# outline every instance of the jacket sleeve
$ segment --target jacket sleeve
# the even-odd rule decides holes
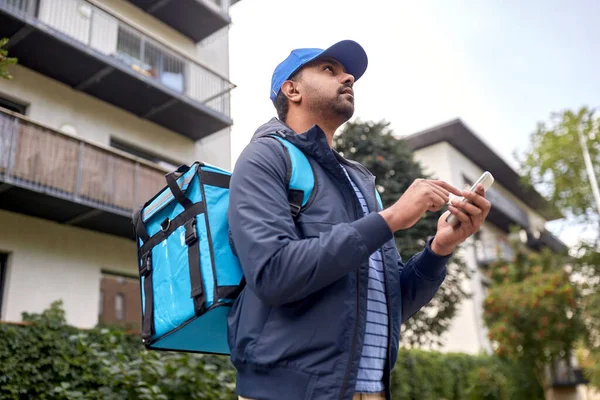
[[[424,306],[429,303],[434,296],[444,280],[446,275],[446,264],[452,255],[444,256],[440,256],[434,253],[431,249],[431,243],[433,239],[429,239],[424,249],[410,258],[408,262],[404,264],[399,254],[399,259],[400,281],[402,297],[402,322],[406,321],[416,313]]]
[[[351,223],[342,223],[332,226],[331,230],[321,233],[319,237],[303,239],[298,237],[289,207],[286,183],[287,168],[282,147],[274,140],[266,138],[253,141],[247,146],[238,159],[230,183],[230,199],[228,213],[231,237],[235,251],[240,261],[248,287],[267,304],[275,306],[297,301],[334,282],[358,267],[359,261],[368,259],[369,255],[393,237],[391,231],[384,219],[376,212]]]

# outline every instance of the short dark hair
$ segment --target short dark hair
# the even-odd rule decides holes
[[[274,104],[276,110],[279,118],[282,122],[286,122],[287,116],[289,109],[289,105],[288,100],[284,93],[280,90],[277,95]],[[300,71],[298,71],[293,74],[286,80],[296,81],[299,79]]]

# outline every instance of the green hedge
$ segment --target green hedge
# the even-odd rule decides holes
[[[529,400],[544,399],[544,392],[531,372],[518,365],[494,356],[481,355],[473,356],[462,353],[442,353],[429,351],[401,349],[392,375],[392,393],[395,400]]]
[[[143,348],[137,335],[129,335],[118,329],[99,328],[83,331],[67,326],[60,303],[55,303],[41,315],[24,314],[25,326],[0,324],[0,399],[216,399],[234,399],[235,375],[227,357],[147,351]],[[393,399],[437,400],[446,399],[543,399],[541,391],[523,370],[492,357],[475,357],[459,354],[445,355],[433,352],[401,350],[393,377]]]
[[[61,303],[54,303],[51,308],[40,315],[24,314],[24,320],[30,324],[23,326],[0,324],[0,399],[158,399],[170,400],[185,399],[232,399],[235,387],[235,374],[226,357],[164,352],[146,351],[141,344],[139,336],[126,334],[122,330],[101,328],[85,331],[81,331],[66,325]]]

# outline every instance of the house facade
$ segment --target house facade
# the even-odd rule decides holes
[[[513,255],[509,242],[510,228],[516,228],[516,237],[532,251],[548,248],[558,252],[566,249],[564,244],[545,228],[547,222],[561,218],[561,214],[538,193],[522,184],[520,176],[477,135],[461,121],[457,119],[402,138],[413,151],[415,160],[420,163],[425,173],[447,182],[460,189],[468,189],[485,170],[491,172],[495,179],[493,186],[485,193],[492,204],[492,209],[480,231],[462,245],[459,254],[472,274],[471,278],[463,282],[464,290],[471,294],[470,298],[462,301],[457,315],[452,321],[448,330],[443,337],[443,346],[434,349],[446,352],[458,352],[471,354],[492,353],[492,348],[483,319],[483,302],[491,284],[485,273],[490,263],[499,259],[511,259]],[[585,385],[586,381],[573,358],[569,364],[562,360],[546,370],[553,385],[547,391],[547,399],[589,399],[594,398]]]
[[[229,9],[237,0],[0,0],[0,37],[8,37],[8,53],[20,61],[10,69],[13,80],[0,80],[0,320],[20,321],[22,312],[41,312],[55,300],[62,300],[68,323],[84,328],[93,327],[99,323],[138,326],[141,316],[136,254],[131,218],[134,209],[146,201],[165,185],[164,174],[179,165],[199,160],[230,169],[230,93],[234,86],[229,80]]]
[[[419,162],[426,173],[443,180],[462,190],[472,185],[485,170],[491,172],[495,179],[494,184],[486,194],[493,206],[485,223],[477,234],[468,240],[461,248],[460,255],[471,272],[471,279],[464,283],[466,291],[472,294],[471,299],[463,301],[458,314],[444,338],[444,347],[440,350],[462,352],[473,354],[482,352],[491,353],[491,348],[483,321],[482,304],[490,283],[486,278],[484,272],[490,262],[499,259],[512,259],[512,251],[509,244],[509,232],[511,227],[518,227],[520,239],[534,251],[542,247],[549,247],[558,251],[564,249],[564,244],[545,229],[545,223],[563,217],[534,190],[526,188],[520,182],[521,177],[479,137],[461,121],[457,119],[408,136],[403,138],[414,153],[415,160]]]

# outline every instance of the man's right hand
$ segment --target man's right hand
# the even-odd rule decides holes
[[[444,181],[438,180],[434,180],[416,179],[399,199],[391,206],[380,212],[390,228],[394,232],[411,227],[419,221],[427,211],[435,212],[440,210],[449,200],[449,194],[452,193],[458,196],[463,196],[460,191]]]

